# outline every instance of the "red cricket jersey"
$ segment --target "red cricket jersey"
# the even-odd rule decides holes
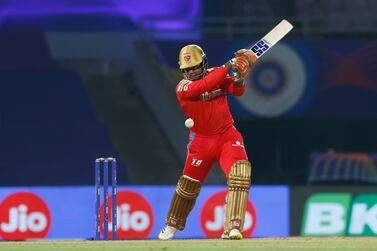
[[[200,80],[192,81],[185,79],[181,80],[176,87],[176,94],[181,107],[185,114],[186,118],[191,118],[194,122],[194,126],[190,129],[198,134],[207,135],[211,135],[223,133],[233,124],[233,118],[230,112],[226,96],[226,92],[236,96],[241,96],[245,90],[245,85],[236,86],[232,78],[227,75],[228,69],[224,66],[222,66],[217,68],[208,70],[206,76]]]

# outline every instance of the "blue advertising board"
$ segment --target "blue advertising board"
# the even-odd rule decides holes
[[[72,186],[70,187],[5,187],[0,189],[0,238],[8,240],[20,240],[37,238],[60,239],[93,239],[95,230],[94,188],[89,186]],[[164,227],[164,223],[175,188],[174,186],[120,186],[117,201],[118,215],[118,239],[153,239],[157,238],[159,231]],[[244,233],[245,237],[280,237],[289,235],[289,188],[285,186],[252,186],[245,220]],[[175,238],[219,238],[223,230],[224,205],[226,190],[226,186],[206,186],[202,189],[195,206],[188,218],[185,230],[177,233]],[[101,213],[101,231],[103,234],[103,217]],[[111,230],[111,216],[108,228]]]

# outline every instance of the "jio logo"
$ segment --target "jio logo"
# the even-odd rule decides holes
[[[225,202],[227,191],[221,191],[213,195],[205,202],[201,212],[200,220],[202,229],[206,236],[210,238],[219,238],[224,230],[223,224],[224,225],[226,213],[225,212],[226,207]],[[249,237],[253,233],[256,225],[256,215],[255,210],[251,202],[248,201],[246,209],[243,237]]]
[[[5,240],[22,240],[36,238],[42,238],[46,237],[49,231],[51,222],[51,218],[49,209],[45,202],[41,198],[35,194],[30,192],[17,192],[6,197],[0,205],[0,236]]]
[[[120,239],[143,239],[148,237],[150,233],[153,226],[154,218],[152,209],[150,204],[143,196],[138,193],[131,191],[120,191],[117,195],[117,214],[118,212],[117,237]],[[111,214],[112,209],[110,206],[108,215],[109,219],[108,225],[109,233],[109,238],[112,238],[112,212]],[[100,230],[103,235],[104,228],[104,222],[103,213],[104,205],[102,204],[100,209],[101,211],[100,219],[101,223]],[[109,198],[109,205],[111,205],[112,201],[111,195]]]

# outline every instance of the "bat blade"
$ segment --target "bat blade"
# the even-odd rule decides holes
[[[293,29],[293,25],[286,20],[284,19],[269,32],[266,35],[250,48],[251,51],[255,54],[257,58],[261,57],[264,54],[274,45],[279,41]]]
[[[286,20],[284,19],[277,25],[267,34],[262,38],[269,43],[272,47],[275,44],[284,37],[287,33],[293,29],[293,25]]]

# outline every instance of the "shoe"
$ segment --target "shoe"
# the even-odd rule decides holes
[[[239,229],[232,229],[229,233],[229,239],[236,240],[240,240],[244,237],[243,236]]]
[[[229,233],[223,232],[221,236],[221,239],[228,240],[229,240]]]
[[[159,234],[158,238],[161,240],[168,240],[172,239],[174,235],[177,230],[175,227],[169,226],[165,226],[167,227],[163,228]]]

